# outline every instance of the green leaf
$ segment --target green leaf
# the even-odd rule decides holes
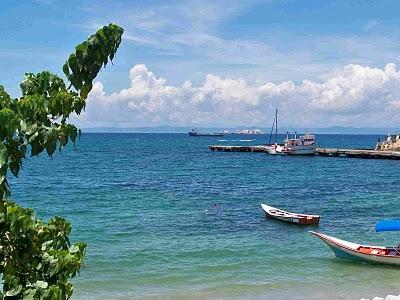
[[[75,48],[77,52],[83,52],[87,51],[87,47],[86,47],[85,43],[83,43],[78,45],[75,47]]]
[[[35,282],[37,283],[34,283],[34,286],[37,290],[37,288],[46,289],[48,288],[48,283],[44,281],[39,281],[41,280]]]
[[[0,169],[5,165],[8,159],[7,147],[2,143],[0,143]]]
[[[34,300],[35,298],[36,293],[36,289],[29,289],[24,291],[23,298],[21,299],[26,300]]]
[[[74,145],[76,144],[76,139],[78,135],[78,130],[74,127],[72,127],[70,131],[70,138]]]
[[[75,54],[71,54],[68,59],[68,64],[74,74],[78,73],[78,64],[77,59]]]
[[[22,132],[26,132],[27,130],[27,126],[24,120],[21,120],[20,123],[20,128]]]
[[[30,124],[32,125],[27,125],[26,128],[26,132],[24,132],[28,135],[32,135],[37,130],[38,126],[37,124]]]
[[[13,289],[6,292],[5,294],[6,298],[8,295],[8,297],[17,296],[22,290],[22,285],[18,285],[17,287]]]
[[[57,145],[55,141],[51,141],[46,144],[46,149],[48,156],[52,156],[55,151],[57,147]]]
[[[63,66],[63,71],[67,78],[69,79],[70,75],[68,63],[65,63]]]
[[[19,161],[13,161],[11,162],[9,167],[12,173],[15,177],[18,177],[19,172],[20,168],[20,165]]]
[[[90,92],[92,88],[92,84],[91,83],[83,85],[80,92],[80,96],[83,98],[87,98],[88,93]]]
[[[73,254],[79,252],[80,250],[80,248],[76,245],[74,245],[69,248],[69,252]]]

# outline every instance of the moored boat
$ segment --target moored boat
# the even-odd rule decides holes
[[[316,150],[317,146],[315,139],[315,136],[307,133],[299,138],[297,138],[297,133],[295,133],[295,135],[294,139],[289,139],[287,133],[287,137],[285,141],[284,147],[284,151],[286,154],[293,155],[315,155]]]
[[[277,142],[278,130],[277,132],[278,122],[278,109],[276,109],[275,114],[275,115],[269,139],[267,146],[268,151],[266,152],[271,155],[284,154],[284,149],[283,145],[279,145]],[[275,129],[275,134],[274,138],[275,138],[274,144],[270,143],[272,142],[272,138],[273,132]]]
[[[277,144],[272,145],[268,147],[268,154],[273,155],[285,154],[284,153],[284,148],[280,145],[276,143]]]
[[[321,216],[315,215],[300,214],[288,212],[265,204],[261,204],[261,206],[267,216],[273,218],[286,222],[303,225],[314,225],[319,223],[320,217]]]
[[[400,251],[399,247],[387,247],[364,245],[359,244],[343,240],[324,234],[317,232],[311,231],[309,232],[318,237],[328,245],[337,257],[345,259],[374,262],[376,263],[396,265],[400,265]]]

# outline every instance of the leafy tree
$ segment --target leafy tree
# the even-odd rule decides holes
[[[37,156],[44,151],[51,157],[58,147],[60,152],[70,140],[75,147],[80,131],[72,124],[68,124],[67,120],[72,113],[80,114],[85,107],[85,100],[92,87],[92,83],[101,68],[113,59],[121,40],[123,29],[115,24],[111,24],[100,29],[85,41],[77,46],[64,65],[63,71],[69,82],[68,88],[62,77],[47,71],[36,74],[26,73],[25,78],[21,85],[22,97],[13,100],[0,84],[0,271],[3,281],[3,293],[0,292],[0,299],[68,299],[72,296],[73,286],[67,281],[80,271],[85,253],[86,244],[79,242],[71,246],[69,239],[71,228],[69,222],[60,217],[53,218],[46,223],[36,218],[33,210],[20,207],[9,199],[11,193],[7,178],[9,170],[16,178],[27,155]]]

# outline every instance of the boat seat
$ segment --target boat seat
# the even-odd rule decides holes
[[[387,254],[393,256],[399,255],[397,254],[399,253],[395,250],[389,250],[391,251]]]
[[[372,254],[376,254],[374,255],[379,254],[379,250],[373,250],[369,253]]]
[[[368,248],[360,247],[358,251],[362,253],[368,254],[372,251]]]

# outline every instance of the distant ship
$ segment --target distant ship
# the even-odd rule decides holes
[[[193,130],[187,133],[191,136],[213,136],[220,137],[224,136],[224,133],[218,132],[220,133],[201,133],[196,130],[197,129],[191,129]]]
[[[236,134],[253,135],[257,135],[262,134],[262,131],[259,129],[252,129],[254,130],[248,129],[238,129],[240,130],[236,130],[235,133]]]

